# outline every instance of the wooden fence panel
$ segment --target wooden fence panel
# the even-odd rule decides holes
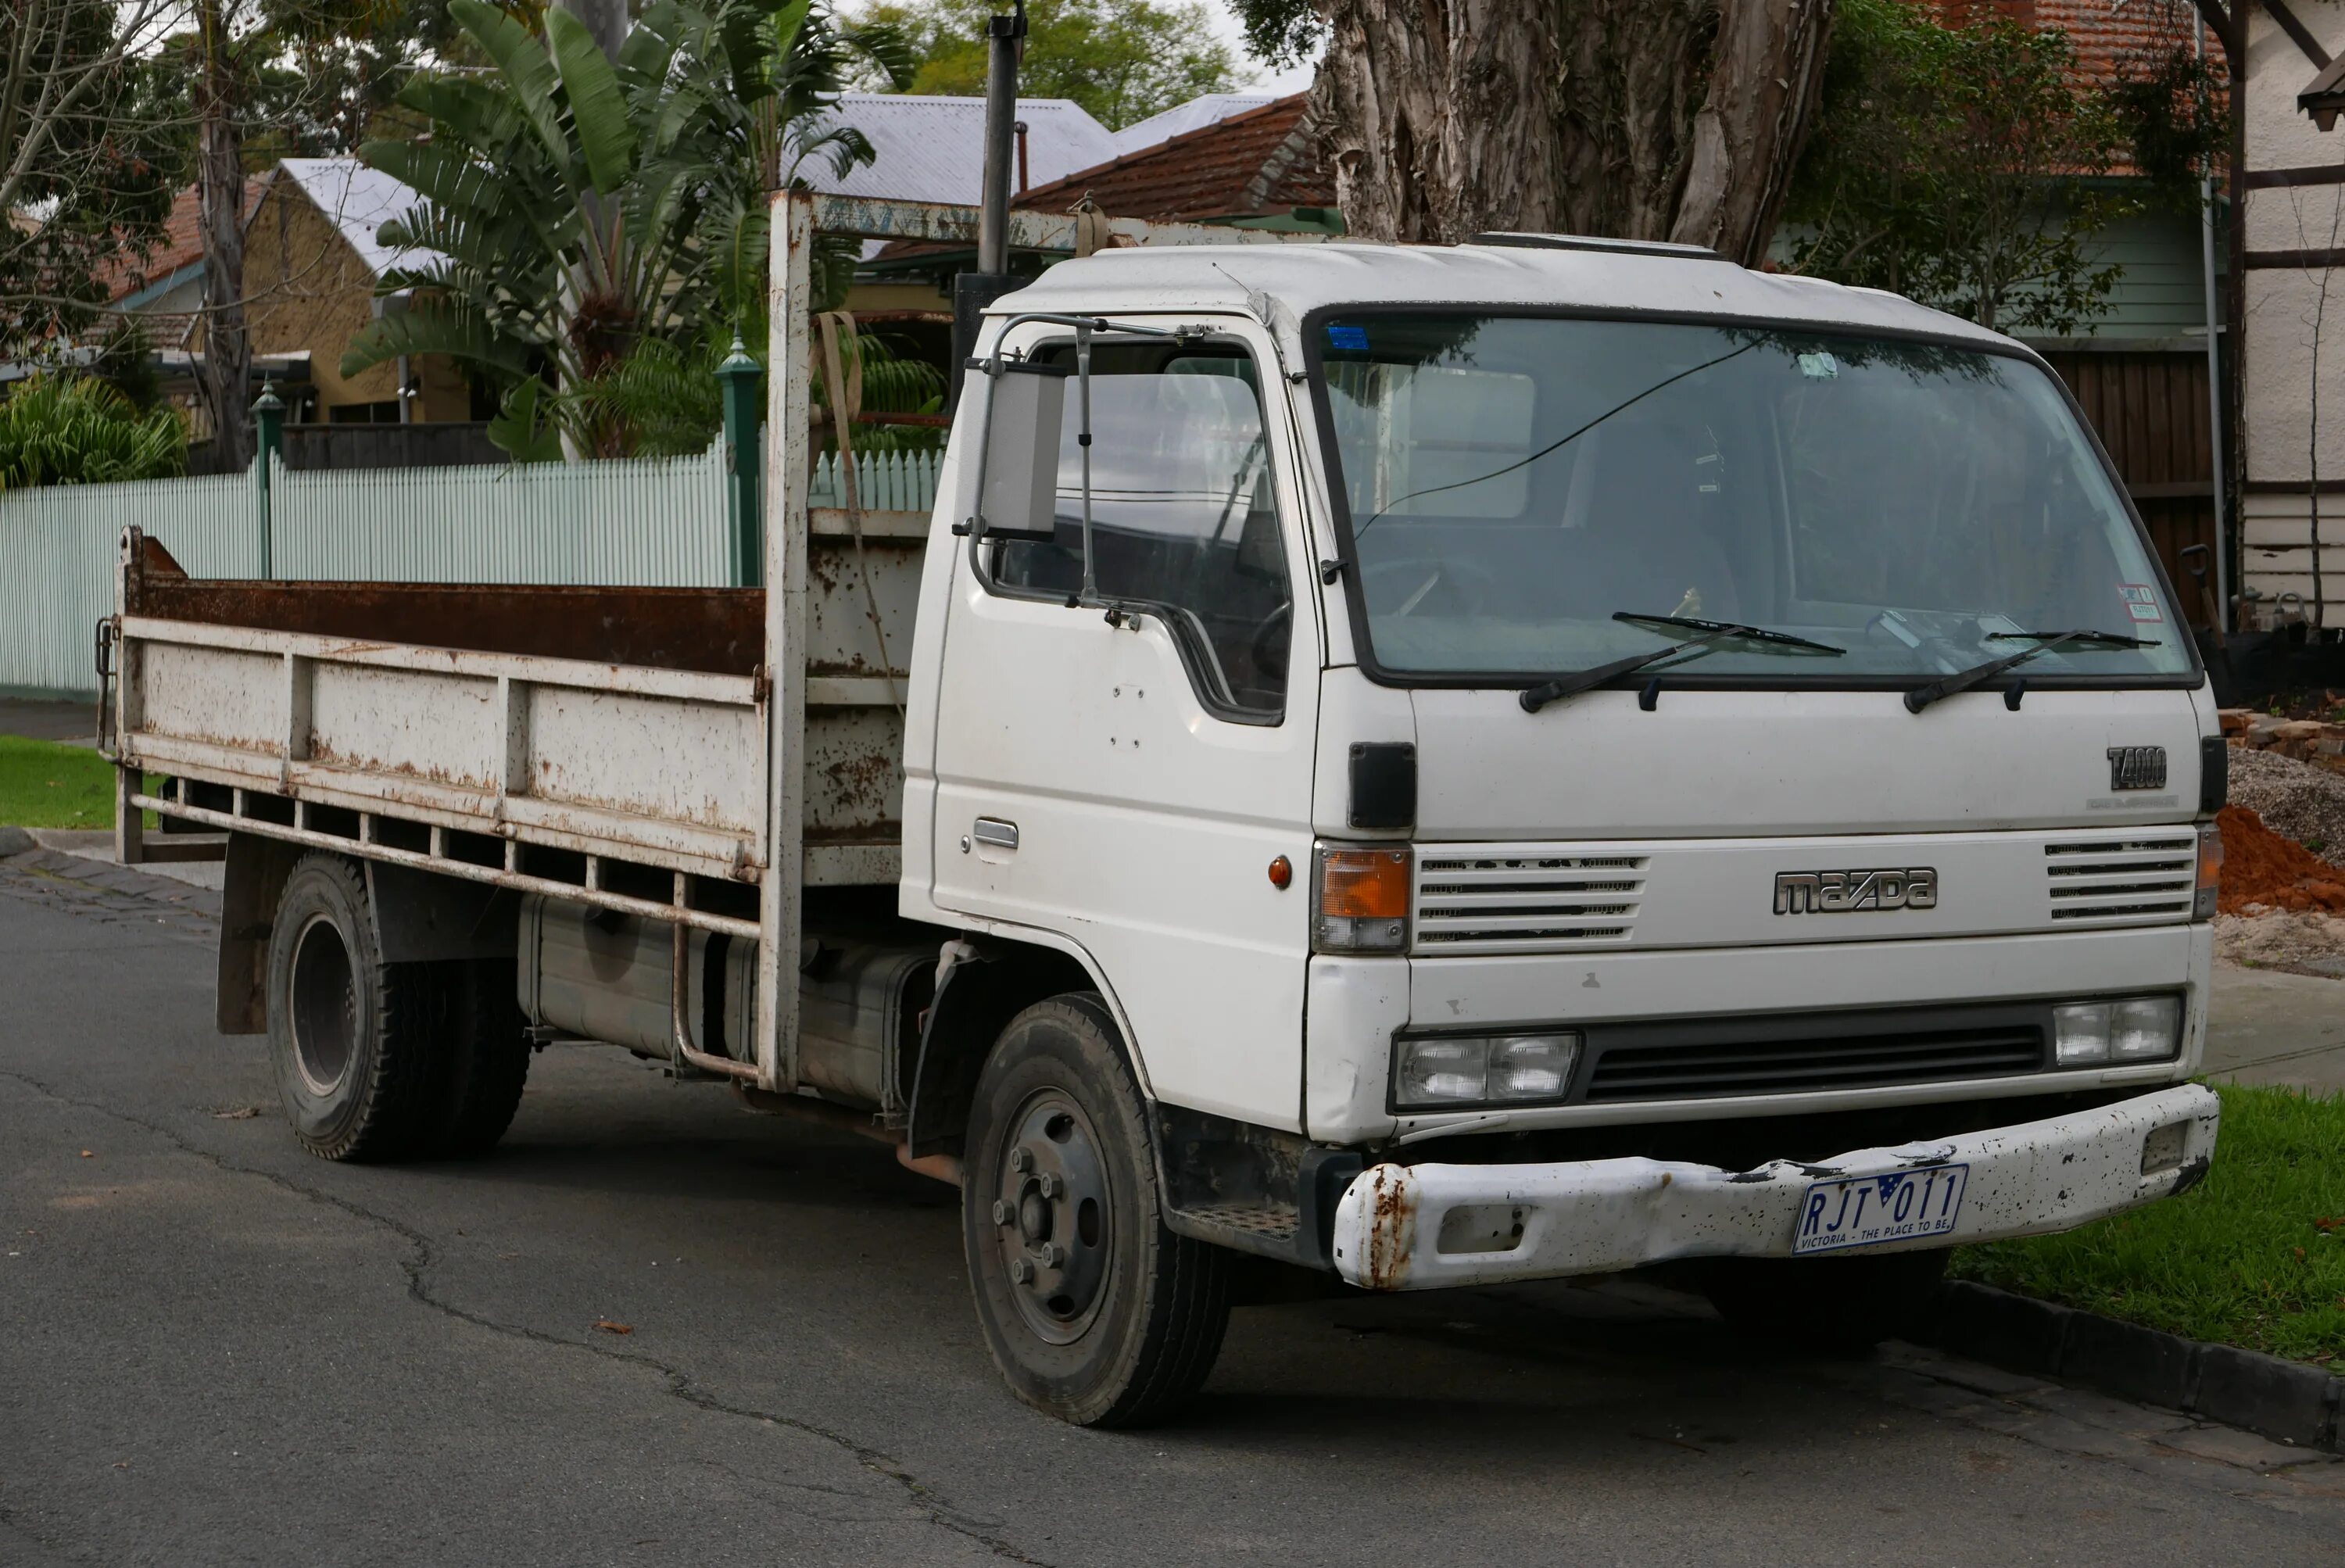
[[[2152,542],[2192,625],[2205,624],[2205,601],[2180,559],[2180,551],[2198,544],[2215,544],[2215,498],[2207,360],[2198,351],[2087,351],[2050,352],[2045,357],[2068,386],[2104,443],[2147,527]]]

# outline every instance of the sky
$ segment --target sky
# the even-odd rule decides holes
[[[1203,0],[1203,5],[1216,35],[1228,45],[1237,66],[1238,87],[1246,91],[1264,91],[1284,95],[1303,90],[1311,85],[1315,66],[1304,65],[1275,72],[1252,58],[1246,52],[1242,26],[1227,0]],[[850,12],[860,9],[861,0],[852,0],[840,9]]]
[[[1242,28],[1233,9],[1223,0],[1204,0],[1217,34],[1229,45],[1239,66],[1241,85],[1250,90],[1270,91],[1283,95],[1303,90],[1310,86],[1315,68],[1310,65],[1300,66],[1275,73],[1246,55]]]

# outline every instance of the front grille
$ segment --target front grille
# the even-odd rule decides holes
[[[1590,1031],[1594,1058],[1583,1096],[1589,1103],[1692,1098],[1872,1087],[2031,1073],[2045,1066],[2046,1030],[2040,1016],[2003,1015],[1928,1028],[1887,1018],[1844,1033],[1753,1021],[1699,1026],[1629,1027]]]
[[[2137,839],[2047,843],[2045,847],[2050,920],[2061,925],[2107,925],[2188,919],[2195,897],[2198,845],[2196,833],[2150,835]]]
[[[1419,952],[1531,952],[1624,943],[1631,934],[1643,889],[1646,858],[1639,856],[1573,856],[1497,850],[1468,854],[1419,853],[1414,936]]]

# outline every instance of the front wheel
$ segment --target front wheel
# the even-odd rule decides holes
[[[1056,998],[1027,1009],[1005,1029],[980,1075],[965,1154],[963,1222],[965,1249],[980,1321],[995,1361],[1016,1395],[1038,1409],[1079,1425],[1134,1426],[1161,1419],[1194,1393],[1210,1371],[1226,1329],[1229,1308],[1227,1257],[1218,1249],[1172,1233],[1163,1225],[1144,1104],[1116,1045],[1112,1021],[1098,997],[1087,993]]]

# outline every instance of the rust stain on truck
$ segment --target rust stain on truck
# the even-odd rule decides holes
[[[1370,1227],[1361,1285],[1371,1291],[1393,1291],[1406,1287],[1418,1203],[1406,1167],[1385,1163],[1368,1172]]]

